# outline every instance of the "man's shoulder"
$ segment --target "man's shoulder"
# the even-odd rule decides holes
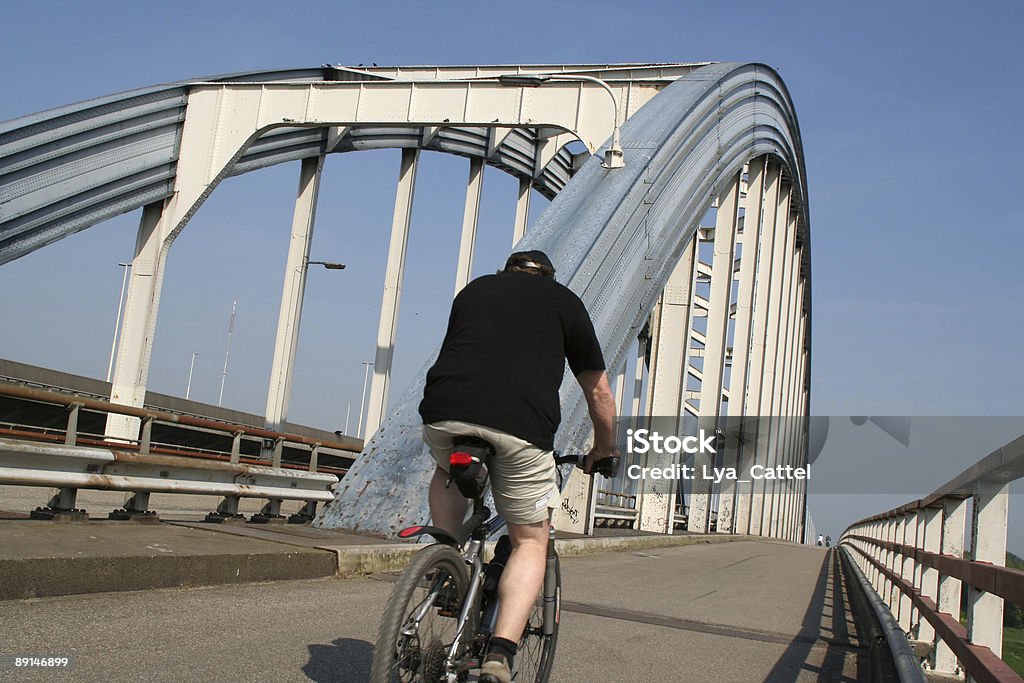
[[[583,307],[583,303],[579,296],[569,288],[553,279],[525,273],[510,273],[506,274],[493,274],[482,276],[471,281],[462,291],[459,296],[465,295],[469,297],[499,293],[522,293],[523,295],[536,297],[538,301],[558,306],[567,306],[575,309]]]

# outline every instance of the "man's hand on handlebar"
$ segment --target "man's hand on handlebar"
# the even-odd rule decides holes
[[[607,477],[614,477],[618,472],[621,460],[621,454],[618,450],[613,448],[609,449],[595,447],[590,450],[585,459],[584,466],[584,473],[591,474],[597,473]]]

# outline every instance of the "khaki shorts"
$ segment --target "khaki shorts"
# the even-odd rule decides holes
[[[546,451],[524,440],[503,432],[475,424],[457,421],[443,421],[423,425],[423,437],[439,467],[447,472],[454,436],[472,436],[487,440],[495,447],[495,454],[489,465],[491,488],[497,510],[508,522],[515,524],[531,524],[548,519],[549,509],[557,507],[559,500],[554,459],[551,451]]]

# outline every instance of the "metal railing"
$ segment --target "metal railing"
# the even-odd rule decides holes
[[[597,490],[594,514],[596,526],[607,528],[634,528],[637,516],[637,495],[621,493],[610,490]]]
[[[78,489],[122,490],[132,494],[123,508],[110,514],[112,518],[156,518],[148,508],[151,492],[223,495],[225,500],[207,518],[214,522],[238,517],[238,502],[241,497],[265,498],[268,502],[254,521],[270,521],[279,517],[282,500],[303,500],[307,504],[291,521],[305,521],[313,517],[317,503],[333,499],[332,487],[345,470],[319,467],[320,449],[349,453],[355,450],[349,445],[191,416],[115,404],[103,400],[57,393],[33,388],[0,384],[0,396],[66,408],[67,418],[61,429],[10,424],[0,430],[0,483],[59,488],[48,504],[32,513],[34,517],[83,516],[83,512],[75,507]],[[179,425],[230,438],[230,453],[155,443],[152,438],[154,425]],[[78,424],[83,413],[127,415],[141,420],[138,440],[111,439],[102,434],[81,432]],[[307,450],[308,464],[298,465],[281,462],[285,446]]]
[[[874,591],[887,606],[920,655],[925,670],[966,676],[975,681],[1024,681],[1002,658],[1004,600],[1024,606],[1024,571],[1005,568],[1007,524],[1010,482],[1024,476],[1024,435],[983,458],[929,496],[852,524],[839,539],[840,548],[862,569]],[[960,622],[962,586],[967,585],[966,625]],[[964,547],[968,507],[972,515],[968,539],[970,544]]]

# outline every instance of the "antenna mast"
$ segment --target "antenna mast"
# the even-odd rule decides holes
[[[237,303],[237,297],[234,297],[229,325],[225,355],[221,381],[220,392],[218,402],[218,406],[222,406],[224,388],[228,370],[228,363],[232,337],[235,322]]]

